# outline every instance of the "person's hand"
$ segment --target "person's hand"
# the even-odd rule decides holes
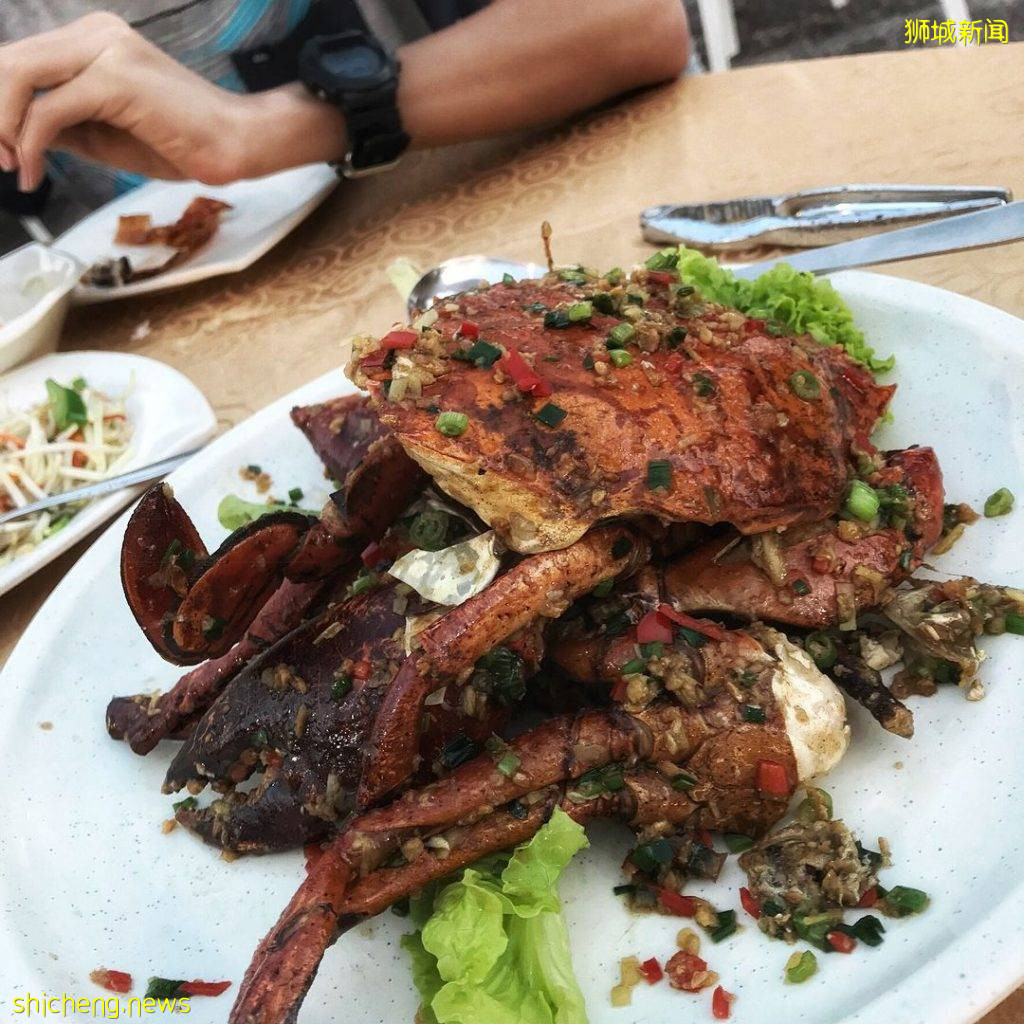
[[[251,95],[236,94],[212,84],[172,59],[113,14],[91,13],[61,28],[0,47],[0,169],[19,172],[19,188],[31,192],[42,181],[46,150],[63,149],[126,170],[166,179],[197,179],[208,184],[220,184],[305,163],[338,158],[344,150],[344,123],[339,112],[294,86]]]

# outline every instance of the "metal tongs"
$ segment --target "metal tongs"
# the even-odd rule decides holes
[[[847,241],[877,232],[916,224],[929,220],[1004,205],[1012,199],[1011,191],[996,187],[863,184],[825,187],[776,196],[752,197],[690,205],[659,205],[643,210],[640,221],[645,240],[658,244],[682,243],[717,252],[749,248],[758,243],[790,247],[814,247]]]

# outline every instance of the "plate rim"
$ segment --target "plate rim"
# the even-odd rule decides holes
[[[879,993],[861,1007],[837,1020],[834,1024],[871,1024],[902,1019],[909,999],[916,999],[914,1010],[934,1024],[971,1024],[997,1005],[1024,982],[1024,964],[1014,952],[1024,946],[1024,918],[1016,909],[1024,890],[1024,877],[1004,893],[999,903],[946,944],[929,961],[921,963],[901,984]],[[1001,324],[1024,336],[1024,320],[985,302],[935,286],[904,278],[857,269],[828,275],[841,293],[844,280],[849,280],[861,297],[883,297],[885,289],[898,286],[914,307],[932,309],[938,296],[944,305],[969,306],[976,319],[980,308],[993,325]],[[26,676],[39,641],[53,642],[46,634],[46,613],[60,598],[67,581],[77,574],[89,571],[102,550],[99,542],[124,525],[130,513],[124,512],[108,526],[54,589],[25,630],[0,673],[0,693],[11,686],[20,691],[19,677]],[[354,389],[337,367],[264,406],[212,442],[203,452],[167,479],[173,486],[181,473],[201,471],[207,460],[217,462],[221,448],[229,446],[237,431],[257,417],[269,419],[334,380],[350,392]],[[11,928],[3,927],[7,914],[0,914],[0,962],[29,969]],[[992,931],[1002,936],[1001,954],[981,959],[971,955],[979,948],[974,938],[980,931]],[[958,1000],[949,982],[965,964],[971,964],[972,992]],[[6,716],[5,707],[0,705],[0,720]]]

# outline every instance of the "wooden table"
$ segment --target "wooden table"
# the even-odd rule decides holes
[[[299,230],[250,270],[159,297],[82,309],[72,317],[63,347],[138,352],[182,369],[207,394],[224,429],[313,377],[342,364],[345,338],[359,331],[381,331],[401,316],[402,306],[382,272],[400,254],[425,267],[452,255],[479,252],[540,261],[539,228],[545,218],[553,224],[555,260],[599,266],[627,265],[648,253],[637,228],[637,212],[655,202],[712,199],[846,182],[924,182],[1007,186],[1024,197],[1024,44],[906,51],[759,67],[687,80],[628,100],[571,126],[533,137],[412,156],[391,175],[344,184]],[[1024,243],[974,253],[916,261],[887,271],[956,290],[1024,317]],[[0,600],[0,664],[41,603],[83,550],[82,544]],[[985,1018],[985,1024],[1019,1024],[1024,1018],[1024,988]],[[148,320],[148,334],[135,330]]]

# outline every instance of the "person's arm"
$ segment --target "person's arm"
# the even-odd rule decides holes
[[[237,95],[207,82],[160,51],[114,15],[97,13],[45,34],[0,47],[0,169],[18,170],[21,188],[33,189],[42,178],[47,149],[65,149],[121,168],[166,178],[195,178],[213,185],[306,163],[340,159],[346,148],[344,122],[339,112],[295,84],[257,94]],[[689,38],[682,0],[498,0],[464,21],[401,49],[402,72],[398,106],[415,147],[430,147],[491,136],[556,120],[630,89],[678,76],[689,56]]]

